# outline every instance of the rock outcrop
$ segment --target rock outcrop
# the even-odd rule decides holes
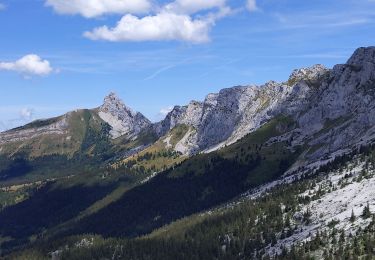
[[[290,139],[292,146],[307,144],[316,148],[308,155],[312,158],[318,158],[330,153],[369,141],[375,137],[375,113],[374,109],[375,101],[375,47],[359,48],[345,65],[336,65],[331,71],[320,64],[314,66],[293,71],[287,82],[281,83],[271,81],[261,86],[247,86],[224,89],[216,94],[209,94],[203,102],[192,101],[188,106],[176,106],[167,116],[164,120],[154,125],[155,131],[161,136],[177,125],[184,124],[194,127],[193,136],[189,137],[191,148],[187,147],[184,149],[190,153],[195,153],[201,151],[211,151],[232,143],[255,130],[271,119],[278,115],[290,116],[297,124],[297,128],[279,139],[282,140]]]
[[[67,116],[63,116],[55,119],[50,119],[51,122],[41,120],[33,122],[35,126],[30,125],[23,127],[14,129],[1,133],[0,134],[0,146],[9,143],[16,142],[20,142],[34,138],[43,135],[62,135],[67,133],[68,127]]]
[[[102,120],[108,123],[112,128],[110,132],[112,138],[116,138],[122,136],[126,136],[130,139],[134,138],[143,130],[151,125],[151,122],[139,112],[135,112],[124,104],[114,93],[110,93],[107,97],[105,97],[103,105],[98,109],[98,114]]]

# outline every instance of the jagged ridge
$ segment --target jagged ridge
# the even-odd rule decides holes
[[[95,110],[102,121],[108,123],[111,127],[110,134],[112,138],[125,137],[129,140],[135,140],[144,130],[152,130],[158,137],[162,137],[178,125],[188,125],[192,130],[187,132],[176,145],[176,151],[182,152],[187,155],[198,153],[202,151],[209,152],[233,143],[248,134],[254,131],[274,117],[283,114],[291,117],[298,123],[296,128],[282,136],[269,141],[289,140],[291,149],[296,146],[307,145],[312,148],[305,156],[312,160],[316,160],[334,152],[347,150],[352,146],[372,140],[375,135],[374,101],[375,71],[375,47],[357,49],[346,64],[336,65],[331,71],[320,64],[293,71],[287,82],[280,83],[272,81],[260,86],[242,86],[224,89],[217,93],[208,95],[203,102],[193,101],[186,106],[177,106],[160,122],[153,124],[139,112],[135,112],[129,108],[113,93],[109,94],[104,100],[104,104]],[[58,123],[33,129],[13,131],[0,134],[0,141],[3,145],[7,143],[29,137],[31,133],[38,135],[55,134],[63,133],[69,128],[63,120]]]

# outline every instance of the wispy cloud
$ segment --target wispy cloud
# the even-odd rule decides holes
[[[286,14],[275,13],[274,16],[279,22],[280,26],[275,28],[282,29],[293,29],[316,28],[331,28],[353,26],[367,24],[375,22],[375,14],[366,12],[353,12],[349,14],[346,12],[342,12],[338,11],[333,14],[330,12],[309,12]]]
[[[6,5],[2,3],[0,3],[0,11],[5,10],[6,9]]]
[[[198,59],[196,58],[189,58],[173,64],[167,65],[159,69],[150,75],[148,76],[144,79],[145,81],[153,79],[159,75],[160,74],[167,71],[177,67],[178,66],[179,66],[195,59]]]
[[[226,61],[223,62],[219,65],[212,68],[208,71],[200,75],[200,77],[205,77],[209,75],[211,73],[218,70],[225,69],[229,67],[229,65],[232,65],[246,59],[247,58],[245,55],[245,57],[234,59],[233,59]]]
[[[185,52],[180,49],[172,48],[161,48],[159,49],[136,51],[124,51],[120,52],[116,51],[110,52],[112,51],[100,52],[101,51],[90,52],[80,51],[79,53],[73,52],[60,53],[59,55],[54,54],[44,53],[43,56],[49,59],[53,59],[55,65],[59,67],[62,73],[67,72],[106,75],[122,72],[131,73],[136,72],[140,74],[139,80],[147,80],[155,78],[160,74],[183,64],[190,62],[203,62],[213,57],[205,50],[194,54],[193,58],[188,48]],[[149,72],[149,74],[145,76],[144,71]]]
[[[259,8],[258,8],[256,0],[247,0],[246,6],[248,10],[248,11],[253,12],[259,10]]]
[[[169,65],[162,68],[158,70],[149,76],[144,79],[145,81],[153,79],[159,75],[160,74],[171,69],[175,68],[178,65],[174,64],[173,65]]]

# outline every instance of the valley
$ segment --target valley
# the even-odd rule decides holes
[[[347,62],[328,69],[321,65],[295,70],[285,82],[270,81],[262,85],[238,86],[207,95],[204,101],[191,101],[187,106],[175,106],[160,122],[152,122],[140,113],[131,110],[114,92],[105,97],[102,105],[96,108],[76,110],[55,118],[35,121],[24,126],[0,133],[0,253],[6,259],[294,259],[336,259],[344,255],[348,259],[367,259],[374,254],[375,196],[372,188],[375,180],[375,47],[358,48]]]

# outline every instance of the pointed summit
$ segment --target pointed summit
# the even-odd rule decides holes
[[[369,90],[374,88],[373,82],[375,81],[375,47],[362,47],[355,50],[355,51],[349,59],[346,64],[339,64],[334,66],[333,71],[333,75],[337,78],[337,83],[341,85],[346,84],[353,86],[366,86],[365,89]]]
[[[347,64],[352,65],[363,65],[366,63],[375,63],[375,46],[370,46],[372,47],[362,47],[355,50],[355,51],[348,61]]]
[[[136,116],[136,112],[134,112],[131,108],[127,107],[121,99],[113,92],[112,92],[104,98],[104,101],[102,106],[100,107],[102,112],[108,112],[112,114],[116,115],[120,112],[126,112],[130,115],[128,116],[134,117]]]
[[[104,99],[104,103],[109,103],[114,101],[118,101],[122,102],[121,100],[115,92],[110,92]]]
[[[142,130],[150,126],[151,122],[144,116],[141,113],[133,111],[131,108],[127,107],[121,99],[112,91],[109,95],[104,98],[104,103],[99,109],[99,115],[101,119],[108,123],[112,128],[110,132],[112,138],[115,138],[126,135],[129,138],[133,138],[137,136]]]
[[[110,92],[104,99],[104,104],[109,103],[123,103],[119,96],[114,92]]]

